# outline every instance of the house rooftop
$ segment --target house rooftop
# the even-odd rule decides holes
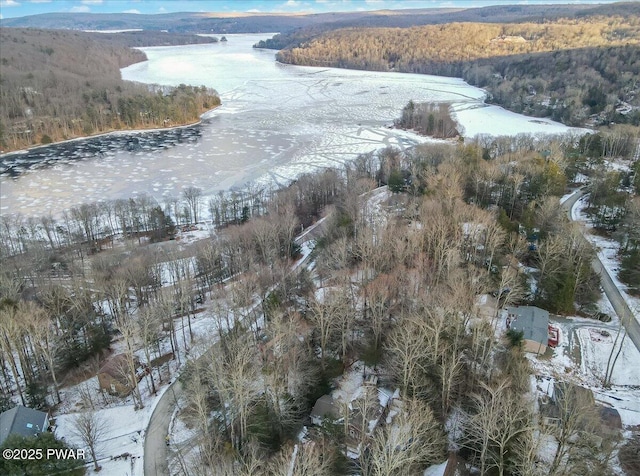
[[[109,375],[114,378],[119,379],[123,378],[123,373],[127,373],[127,356],[123,353],[121,354],[113,355],[107,360],[99,370],[99,373],[104,373]]]
[[[335,419],[340,417],[340,413],[331,396],[329,395],[322,395],[316,402],[312,410],[310,415],[312,419],[316,419],[320,420],[326,417],[330,417]]]
[[[508,308],[508,314],[515,317],[510,324],[510,328],[523,334],[524,339],[539,343],[545,346],[548,344],[548,335],[549,313],[544,310],[534,306],[517,306]]]
[[[9,435],[14,434],[27,437],[35,436],[47,430],[47,413],[19,405],[0,414],[0,446],[7,439]]]

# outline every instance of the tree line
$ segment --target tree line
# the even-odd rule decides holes
[[[183,375],[188,405],[182,412],[188,424],[197,428],[198,458],[192,459],[183,448],[174,468],[177,473],[212,472],[219,474],[310,474],[348,474],[354,470],[373,475],[422,473],[425,467],[445,459],[447,446],[478,468],[481,474],[582,474],[607,470],[608,461],[617,444],[615,437],[603,439],[599,447],[592,445],[599,428],[596,408],[568,385],[556,405],[561,419],[557,426],[544,424],[529,391],[531,369],[518,339],[495,338],[500,306],[531,302],[561,313],[576,313],[576,301],[584,311],[597,300],[598,279],[589,268],[594,252],[576,239],[580,230],[566,219],[557,199],[565,191],[570,156],[581,154],[574,138],[556,139],[536,146],[525,138],[494,140],[486,139],[456,146],[424,145],[407,154],[391,148],[358,157],[337,179],[339,194],[314,252],[312,274],[302,268],[288,274],[289,260],[265,222],[258,228],[274,238],[268,260],[261,245],[248,260],[251,278],[231,293],[241,309],[234,308],[232,325],[220,326],[219,341]],[[392,388],[397,388],[404,404],[396,421],[353,436],[351,430],[354,419],[366,428],[377,403],[377,389],[366,386],[348,405],[339,403],[338,416],[308,430],[302,443],[296,437],[317,399],[334,388],[335,381],[356,362]],[[374,207],[369,192],[398,173],[408,178],[385,211]],[[476,295],[499,289],[499,300],[482,313],[477,306]],[[555,443],[548,464],[540,463],[539,449],[544,437]],[[519,264],[534,266],[537,289],[531,293]],[[273,227],[296,222],[281,213],[268,215]],[[358,443],[361,452],[346,459],[347,449]],[[257,297],[258,311],[252,310],[246,295]],[[445,429],[453,419],[459,423],[455,431]]]
[[[607,124],[612,121],[637,124],[640,119],[636,79],[640,71],[640,23],[636,15],[619,16],[553,20],[536,23],[452,23],[404,28],[342,28],[305,37],[303,31],[297,32],[301,39],[277,53],[278,60],[285,63],[315,66],[328,66],[379,71],[392,71],[462,77],[471,84],[487,89],[490,94],[488,100],[515,111],[542,117],[551,117],[571,125],[582,125],[590,118],[594,124]]]
[[[576,238],[579,230],[566,219],[558,200],[576,173],[590,173],[584,165],[594,160],[595,141],[566,136],[537,141],[528,135],[511,138],[480,137],[462,144],[424,144],[406,153],[390,148],[361,156],[341,170],[326,170],[304,176],[283,190],[224,193],[206,200],[200,189],[187,188],[181,197],[159,204],[146,197],[74,208],[61,218],[5,220],[2,229],[3,270],[0,274],[1,389],[5,399],[22,399],[35,407],[55,404],[68,371],[82,367],[97,370],[100,352],[116,337],[124,341],[128,362],[139,349],[149,363],[160,356],[163,342],[180,362],[187,361],[186,349],[207,345],[202,358],[190,362],[182,376],[188,401],[183,413],[198,433],[192,440],[200,458],[178,461],[175,473],[256,474],[305,474],[347,474],[355,465],[365,474],[417,474],[430,464],[443,462],[448,446],[486,474],[557,474],[589,474],[605,470],[616,440],[604,437],[599,447],[591,444],[598,427],[593,407],[568,391],[558,404],[563,416],[561,426],[542,425],[530,395],[530,368],[517,336],[502,339],[495,333],[501,306],[532,302],[554,312],[591,314],[598,297],[598,280],[589,267],[594,252]],[[365,428],[377,401],[375,390],[366,390],[348,407],[338,409],[343,420],[331,421],[309,431],[305,445],[295,439],[317,399],[333,389],[336,379],[358,361],[387,386],[398,389],[404,407],[392,425],[380,425],[356,438],[363,449],[354,462],[343,456],[352,436],[346,423],[355,414]],[[146,246],[154,229],[170,229],[207,219],[217,224],[216,235],[174,250]],[[295,235],[323,214],[326,218],[309,267],[291,267],[301,251]],[[213,307],[219,341],[199,344],[191,324],[203,302]],[[391,206],[377,205],[370,192],[399,176]],[[552,461],[538,465],[541,434],[555,443]],[[169,377],[156,367],[144,379],[151,393]],[[476,296],[494,291],[498,299],[480,309]],[[520,264],[528,264],[537,285],[532,289]],[[116,243],[101,242],[106,226]],[[139,393],[133,393],[137,405],[145,404]]]
[[[5,46],[0,52],[0,62],[2,66],[2,85],[0,97],[3,106],[0,112],[0,147],[4,152],[71,138],[120,129],[159,127],[195,122],[203,112],[220,104],[218,94],[210,88],[181,85],[176,88],[155,88],[120,80],[119,68],[147,59],[144,53],[124,46],[131,41],[124,39],[115,40],[96,34],[78,32],[1,28],[0,39]]]

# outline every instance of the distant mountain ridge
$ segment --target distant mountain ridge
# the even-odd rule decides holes
[[[493,22],[539,21],[564,17],[576,17],[594,14],[606,14],[610,11],[624,12],[632,3],[606,5],[503,5],[479,8],[444,8],[371,11],[289,15],[285,14],[242,13],[236,15],[213,13],[192,13],[186,12],[148,15],[142,14],[50,13],[0,20],[0,26],[32,28],[87,30],[138,29],[190,33],[245,33],[288,32],[299,28],[323,26],[323,29],[353,26],[403,27],[454,22]]]

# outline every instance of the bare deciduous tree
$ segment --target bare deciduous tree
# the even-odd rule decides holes
[[[396,325],[395,329],[391,333],[386,348],[388,355],[388,365],[392,373],[398,380],[403,395],[410,396],[417,396],[424,395],[428,390],[425,374],[426,361],[429,357],[427,347],[425,343],[425,336],[428,332],[420,316],[413,315],[405,318]]]
[[[94,465],[94,471],[98,472],[101,468],[98,462],[97,454],[101,441],[106,434],[107,429],[106,422],[97,414],[93,412],[84,412],[76,416],[73,422],[73,426],[72,433],[76,436],[88,447],[92,457]]]
[[[382,426],[377,429],[369,448],[369,452],[362,456],[364,466],[368,467],[368,473],[372,476],[384,476],[393,475],[408,476],[422,473],[427,466],[442,461],[445,455],[446,438],[441,425],[434,416],[428,405],[418,399],[410,399],[405,401],[401,413],[395,417],[392,424]]]
[[[256,402],[256,398],[260,391],[255,343],[248,334],[240,334],[234,329],[220,340],[220,344],[209,352],[209,370],[211,379],[215,383],[221,402],[221,406],[224,410],[225,425],[229,431],[231,443],[234,448],[240,449],[246,440],[250,410]]]
[[[495,469],[500,476],[504,475],[507,468],[508,453],[512,445],[516,443],[519,436],[530,431],[532,424],[532,405],[516,392],[511,389],[511,383],[507,380],[502,380],[496,383],[488,385],[480,382],[481,392],[472,396],[475,407],[474,414],[470,417],[466,426],[466,432],[465,445],[475,452],[481,476],[487,474],[491,469]]]
[[[557,424],[549,428],[551,434],[556,438],[557,446],[549,471],[550,475],[565,474],[565,470],[572,464],[580,452],[580,447],[591,437],[597,433],[598,423],[598,415],[591,391],[567,382],[559,382],[554,389],[554,398],[558,411]]]
[[[191,221],[194,223],[198,223],[200,206],[200,203],[202,195],[202,189],[194,186],[189,186],[183,190],[183,196],[187,204],[191,217]]]
[[[333,464],[335,460],[335,449],[328,446],[325,441],[315,442],[296,444],[293,448],[288,445],[282,448],[280,452],[271,462],[270,466],[265,474],[269,476],[330,476],[334,474]]]

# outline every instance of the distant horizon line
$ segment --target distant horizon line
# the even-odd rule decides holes
[[[589,7],[619,3],[636,3],[638,0],[524,0],[501,1],[497,0],[300,0],[282,0],[283,3],[260,0],[180,0],[176,1],[156,0],[145,0],[125,5],[137,7],[123,10],[123,3],[110,0],[0,0],[0,21],[46,15],[117,15],[138,15],[151,16],[189,14],[210,16],[221,18],[260,16],[301,16],[331,14],[387,14],[397,12],[426,11],[456,11],[508,6],[533,7],[556,6],[560,5]]]

